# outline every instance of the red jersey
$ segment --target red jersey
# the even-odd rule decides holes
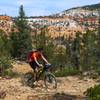
[[[35,58],[37,60],[41,59],[41,55],[42,55],[40,51],[36,51],[34,52],[30,52],[28,56],[29,63],[31,61],[35,61]]]

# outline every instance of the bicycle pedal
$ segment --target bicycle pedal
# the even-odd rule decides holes
[[[35,85],[34,84],[30,87],[33,88],[34,88]]]

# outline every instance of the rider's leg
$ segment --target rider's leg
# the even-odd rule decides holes
[[[29,63],[34,72],[34,81],[36,81],[36,65],[34,61]]]
[[[34,70],[34,81],[38,81],[38,67],[39,67],[35,61],[34,61],[30,63],[31,68]]]
[[[37,66],[35,71],[36,75],[36,81],[38,81],[38,73],[39,75],[38,71],[38,67]]]

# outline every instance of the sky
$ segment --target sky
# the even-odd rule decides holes
[[[40,16],[49,15],[61,12],[62,11],[66,10],[70,8],[81,6],[94,4],[99,3],[100,3],[100,0],[0,0],[0,15],[5,14],[9,16],[14,16],[12,17],[18,16],[19,10],[20,5],[23,5],[24,7],[24,9],[26,16]]]

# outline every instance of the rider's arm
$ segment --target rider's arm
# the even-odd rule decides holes
[[[42,59],[48,64],[49,64],[49,63],[43,55],[41,54]]]
[[[37,61],[36,56],[34,59],[38,66],[40,66],[39,62]]]
[[[33,54],[34,59],[37,65],[40,66],[40,65],[37,59],[35,54]]]

